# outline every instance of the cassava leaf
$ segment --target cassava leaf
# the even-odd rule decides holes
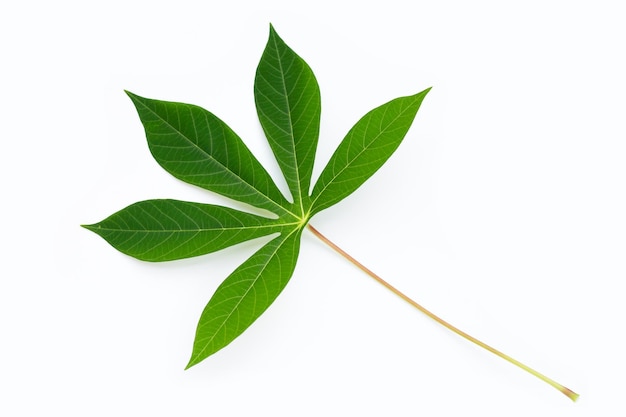
[[[312,192],[312,215],[335,204],[352,193],[359,187],[381,167],[399,146],[408,131],[423,100],[430,88],[415,95],[406,97],[400,97],[372,110],[362,117],[348,133],[331,157],[315,185]]]
[[[148,200],[131,205],[100,222],[84,227],[98,234],[123,253],[148,261],[164,261],[206,254],[251,239],[274,233],[278,234],[232,272],[216,290],[200,316],[188,369],[229,344],[250,326],[273,302],[286,286],[296,266],[302,231],[314,214],[337,203],[355,191],[385,163],[402,142],[429,88],[415,95],[398,98],[370,111],[355,124],[335,151],[309,194],[320,123],[320,93],[314,74],[304,60],[288,47],[270,25],[270,36],[256,72],[254,96],[260,122],[293,198],[292,204],[281,193],[270,176],[237,135],[223,122],[211,113],[197,106],[148,99],[129,93],[144,126],[152,154],[163,168],[179,179],[236,200],[273,212],[278,218],[263,217],[220,206],[171,200]],[[461,331],[422,307],[361,264],[311,226],[307,225],[311,232],[388,289],[446,328],[538,377],[575,401],[578,394],[544,375]]]
[[[137,259],[148,261],[165,261],[186,258],[211,253],[238,243],[277,232],[286,227],[281,221],[273,220],[221,206],[165,199],[138,202],[123,209],[98,223],[84,227],[98,234],[118,250]]]
[[[198,106],[181,103],[161,101],[144,98],[127,91],[128,95],[134,103],[145,130],[149,146],[153,156],[164,169],[179,179],[236,200],[269,210],[277,214],[282,214],[289,205],[267,172],[237,135],[222,121],[211,113]]]
[[[191,367],[226,346],[244,331],[260,316],[282,291],[293,274],[299,250],[300,242],[301,228],[292,228],[268,243],[241,265],[220,285],[203,311],[197,329],[192,355],[187,367]]]
[[[316,78],[307,63],[285,44],[271,26],[268,42],[257,69],[254,86],[255,101],[260,122],[288,185],[295,204],[302,217],[306,213],[309,203],[309,190],[319,132],[321,105],[320,92]]]
[[[193,366],[230,343],[256,320],[270,305],[285,287],[295,268],[302,232],[313,214],[336,203],[353,192],[383,164],[396,149],[409,128],[427,90],[414,96],[399,98],[369,112],[352,128],[328,163],[310,194],[311,178],[319,132],[320,116],[320,91],[315,77],[308,64],[283,42],[271,26],[269,38],[256,72],[254,94],[259,120],[293,198],[292,204],[281,193],[268,173],[232,129],[210,112],[194,105],[149,99],[127,92],[138,112],[153,156],[164,169],[179,179],[227,197],[274,213],[278,218],[261,217],[226,207],[172,200],[149,200],[134,204],[87,228],[98,234],[123,253],[148,261],[164,261],[206,254],[247,240],[275,233],[279,234],[234,270],[218,288],[201,315],[188,367]]]

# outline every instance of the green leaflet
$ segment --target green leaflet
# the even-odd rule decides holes
[[[222,121],[211,113],[197,106],[186,104],[154,100],[141,97],[127,91],[128,95],[134,103],[145,129],[149,147],[154,157],[161,166],[172,175],[186,182],[209,190],[230,198],[266,209],[278,214],[284,213],[288,203],[267,172],[237,135]]]
[[[357,122],[337,148],[321,174],[312,191],[312,215],[335,204],[353,192],[359,187],[382,166],[398,147],[409,129],[424,98],[430,89],[428,89],[412,96],[398,98],[372,110]]]
[[[320,92],[315,76],[308,65],[270,28],[269,39],[256,72],[254,94],[259,120],[293,197],[293,204],[285,198],[267,172],[237,135],[219,118],[198,106],[149,99],[127,92],[134,104],[144,127],[152,155],[163,168],[177,178],[221,195],[274,213],[278,218],[267,218],[220,206],[171,200],[148,200],[131,205],[100,222],[85,227],[101,236],[122,253],[147,261],[166,261],[210,253],[244,241],[271,234],[279,233],[235,270],[218,288],[201,315],[188,368],[198,363],[230,343],[255,321],[271,304],[285,287],[295,268],[303,229],[314,214],[338,202],[353,192],[383,164],[397,148],[408,130],[428,89],[412,96],[395,99],[367,113],[348,133],[309,193],[320,124]]]
[[[260,122],[285,178],[300,214],[304,216],[309,206],[309,190],[319,132],[321,105],[320,93],[316,78],[307,63],[287,46],[271,26],[268,42],[257,69],[254,87],[255,101]]]
[[[201,255],[217,251],[244,241],[267,235],[285,229],[286,225],[262,217],[221,206],[173,200],[149,200],[136,203],[121,210],[96,224],[83,226],[98,234],[118,250],[143,261],[168,261]]]
[[[235,270],[218,288],[202,313],[197,329],[192,355],[187,367],[191,367],[227,345],[244,331],[263,313],[282,291],[293,274],[299,250],[300,242],[301,228],[294,228],[268,243]]]

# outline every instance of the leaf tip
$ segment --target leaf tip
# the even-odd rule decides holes
[[[128,90],[124,89],[123,91],[133,100],[134,100],[139,97],[137,95],[133,93]]]
[[[270,39],[276,38],[282,41],[275,28],[271,22],[270,24],[269,39],[272,40]]]
[[[433,87],[431,86],[416,94],[415,97],[419,97],[423,98],[424,97],[428,94]]]
[[[198,363],[199,362],[195,361],[193,355],[184,369],[184,370],[188,370],[189,369]]]

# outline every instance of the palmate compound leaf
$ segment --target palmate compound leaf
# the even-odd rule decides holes
[[[278,232],[279,234],[238,267],[217,289],[201,315],[188,368],[228,345],[258,318],[283,290],[293,273],[299,251],[301,233],[312,215],[338,202],[353,192],[368,178],[375,173],[397,148],[408,130],[428,89],[413,96],[395,99],[369,112],[351,129],[327,164],[309,196],[309,190],[320,122],[320,96],[317,82],[309,66],[282,41],[271,26],[270,36],[256,73],[254,94],[259,119],[294,200],[291,204],[280,192],[267,172],[235,133],[223,122],[211,113],[197,106],[149,99],[127,92],[134,103],[144,127],[151,152],[160,165],[177,178],[230,198],[273,212],[279,218],[270,219],[219,206],[170,200],[152,200],[136,203],[87,228],[99,234],[118,250],[142,260],[159,261],[178,259],[212,252],[246,240]]]

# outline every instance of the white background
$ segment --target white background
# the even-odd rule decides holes
[[[8,416],[453,416],[625,416],[625,340],[626,166],[624,15],[621,2],[599,1],[477,1],[385,2],[204,1],[6,2],[0,7],[1,211],[3,244],[0,287],[0,414]],[[143,263],[120,254],[78,224],[93,223],[139,199],[168,198],[231,204],[172,178],[151,159],[137,114],[122,89],[153,98],[194,103],[209,109],[231,125],[278,180],[279,174],[256,120],[252,90],[255,69],[267,39],[269,23],[315,70],[322,92],[322,127],[315,176],[352,124],[368,110],[391,99],[433,86],[400,150],[366,185],[340,204],[320,214],[311,222],[355,257],[447,320],[579,392],[582,398],[574,404],[548,385],[443,329],[385,290],[307,233],[293,280],[272,307],[237,341],[196,367],[184,372],[199,314],[221,280],[261,244],[256,241],[196,259],[160,264]]]

